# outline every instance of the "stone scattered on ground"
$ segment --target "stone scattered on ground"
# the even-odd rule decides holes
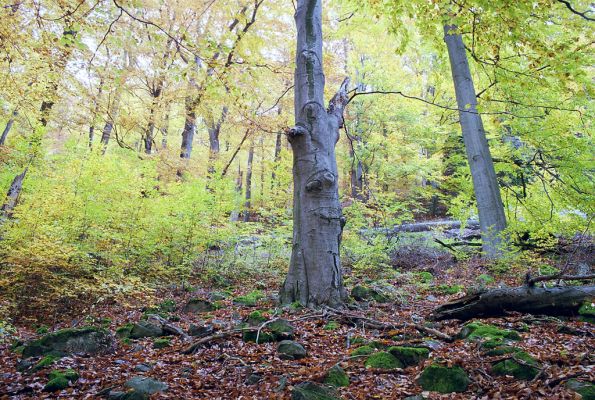
[[[323,385],[312,382],[304,382],[295,386],[292,390],[291,400],[339,400],[341,399],[335,390],[330,386]]]
[[[30,342],[24,346],[22,354],[23,358],[27,358],[49,354],[53,355],[62,356],[77,354],[85,354],[92,355],[108,353],[114,351],[116,345],[114,336],[106,329],[94,327],[85,327],[76,329],[64,329],[48,334],[37,340]]]
[[[210,335],[214,333],[214,328],[213,326],[209,324],[199,325],[191,324],[188,330],[188,334],[191,336],[199,338],[205,337]]]
[[[424,390],[442,393],[444,394],[456,392],[464,392],[467,388],[469,386],[470,380],[465,370],[458,366],[450,367],[433,364],[424,369],[417,382]]]
[[[138,393],[150,395],[155,393],[167,391],[168,385],[152,378],[141,376],[136,376],[125,382],[125,386],[133,390]]]
[[[307,356],[307,353],[304,347],[300,344],[296,342],[289,340],[284,340],[278,343],[277,350],[281,359],[295,360],[303,358]]]
[[[422,362],[429,357],[430,352],[427,348],[407,347],[397,346],[393,346],[388,348],[388,352],[401,362],[405,367],[416,365]]]
[[[164,332],[161,326],[151,322],[147,321],[140,321],[137,323],[133,324],[128,337],[132,339],[139,339],[147,337],[159,337],[164,335]]]
[[[404,367],[403,363],[402,363],[389,352],[378,352],[370,355],[366,360],[365,365],[367,368],[371,368],[387,370],[402,368]]]
[[[216,308],[214,304],[207,300],[198,298],[195,298],[188,301],[184,307],[182,311],[186,313],[202,313],[214,311]]]
[[[79,373],[72,369],[67,369],[65,370],[57,370],[51,371],[48,375],[48,381],[43,390],[47,392],[52,392],[61,390],[66,389],[69,385],[69,383],[75,383],[79,378]]]
[[[516,349],[511,351],[509,359],[506,359],[493,364],[492,371],[495,375],[501,376],[506,375],[512,376],[517,379],[530,380],[534,378],[540,371],[538,362],[526,352]]]
[[[326,374],[325,373],[324,383],[330,385],[340,387],[344,387],[349,386],[350,381],[349,377],[345,371],[337,364],[328,370]]]

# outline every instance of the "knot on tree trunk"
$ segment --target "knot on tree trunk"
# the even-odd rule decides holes
[[[321,191],[326,188],[332,188],[336,180],[335,175],[331,171],[327,169],[323,169],[315,172],[308,180],[305,187],[308,192]]]

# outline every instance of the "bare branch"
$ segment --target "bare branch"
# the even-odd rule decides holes
[[[590,12],[592,11],[590,11],[580,12],[572,7],[571,3],[569,1],[565,0],[556,0],[560,3],[563,3],[571,12],[579,16],[580,16],[586,20],[591,21],[595,21],[595,18],[588,17],[586,14]]]

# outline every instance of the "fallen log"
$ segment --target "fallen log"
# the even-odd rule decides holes
[[[429,318],[436,320],[457,319],[463,321],[478,317],[493,317],[505,315],[509,312],[516,312],[545,315],[577,315],[579,309],[583,303],[595,297],[595,286],[575,286],[544,288],[526,286],[503,288],[489,290],[463,297],[437,307]]]

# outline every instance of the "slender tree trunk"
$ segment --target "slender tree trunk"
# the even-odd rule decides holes
[[[106,122],[102,131],[102,134],[100,142],[103,147],[103,153],[105,154],[108,145],[111,137],[111,133],[113,129],[116,120],[117,120],[119,113],[119,106],[121,95],[121,89],[117,88],[110,108],[108,114]]]
[[[483,248],[486,255],[491,258],[497,257],[501,254],[502,232],[506,227],[506,220],[494,166],[480,115],[477,110],[477,100],[465,49],[461,34],[456,34],[457,26],[447,24],[444,28],[445,35],[444,39],[447,45],[459,111],[459,115],[467,157],[472,177],[482,234]]]
[[[162,149],[166,149],[167,147],[167,141],[169,126],[170,113],[171,107],[171,103],[168,102],[164,118],[162,122],[162,126],[160,130],[162,135],[162,139],[161,144]]]
[[[276,172],[280,158],[281,149],[282,145],[282,135],[281,133],[277,133],[276,137],[274,153],[274,164],[272,169],[271,178],[271,188],[272,188],[277,185],[276,184]]]
[[[245,206],[244,217],[244,222],[249,222],[250,218],[251,203],[252,191],[252,173],[254,153],[254,140],[252,140],[249,150],[247,163],[246,176]]]
[[[101,97],[103,90],[103,79],[101,79],[99,84],[98,93],[97,97],[94,100],[94,104],[93,113],[89,129],[89,147],[91,148],[93,145],[95,129],[95,126],[97,122],[97,118],[99,114],[100,103]]]
[[[8,120],[6,125],[0,138],[0,145],[4,145],[7,137],[14,123],[15,119],[18,114],[16,110],[12,112],[12,117]]]
[[[343,124],[343,110],[347,100],[347,78],[343,83],[338,93],[333,97],[327,110],[323,106],[325,81],[322,65],[322,19],[321,0],[299,0],[295,17],[298,33],[297,38],[294,103],[296,124],[288,133],[293,153],[294,202],[293,207],[293,245],[289,271],[280,293],[280,302],[285,303],[298,302],[311,308],[323,305],[340,306],[345,298],[339,249],[344,223],[338,192],[338,176],[335,149],[339,136],[339,129]]]
[[[196,119],[195,106],[194,99],[188,96],[185,101],[185,107],[186,113],[184,127],[182,134],[182,140],[180,157],[185,159],[189,159],[191,155],[192,151],[193,142],[196,129]]]

